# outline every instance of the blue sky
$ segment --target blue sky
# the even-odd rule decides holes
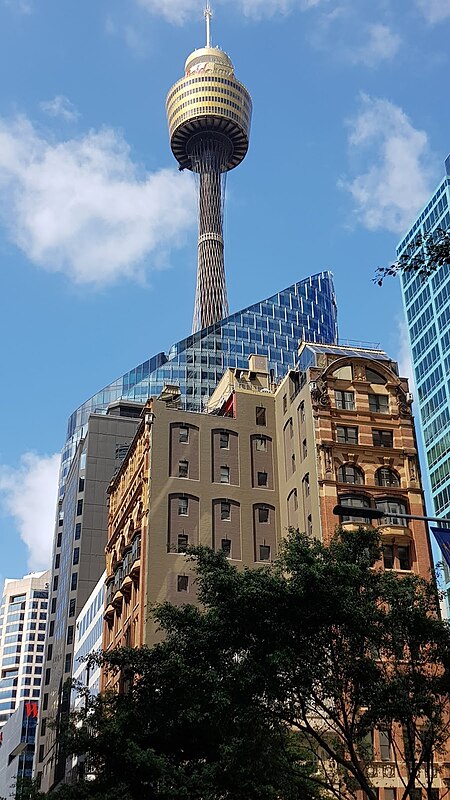
[[[195,287],[196,249],[195,206],[191,176],[178,173],[169,149],[164,104],[167,89],[182,75],[185,56],[204,43],[201,0],[0,0],[0,194],[1,324],[0,577],[13,577],[47,565],[51,539],[58,454],[64,440],[67,417],[82,401],[121,374],[190,332]],[[400,292],[393,281],[380,290],[371,283],[374,268],[393,259],[395,244],[443,174],[443,162],[450,149],[448,91],[449,68],[450,0],[216,0],[212,39],[232,56],[237,76],[253,94],[254,110],[250,150],[244,163],[229,176],[226,221],[226,260],[230,309],[238,309],[312,273],[328,268],[335,274],[341,338],[378,342],[406,367]]]

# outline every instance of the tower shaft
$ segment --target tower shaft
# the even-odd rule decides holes
[[[220,136],[213,137],[206,134],[195,138],[191,152],[191,167],[198,177],[198,200],[199,222],[197,281],[192,331],[193,333],[218,321],[228,315],[228,306],[225,275],[224,258],[223,220],[226,175],[224,168],[229,156],[229,145],[225,138]]]

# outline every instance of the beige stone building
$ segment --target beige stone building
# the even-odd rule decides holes
[[[302,343],[299,353],[299,368],[291,371],[278,386],[271,384],[265,357],[250,356],[248,370],[227,370],[203,413],[184,411],[180,406],[177,387],[167,387],[159,399],[148,402],[129,452],[109,488],[110,499],[107,556],[107,599],[104,634],[105,648],[154,642],[156,633],[149,609],[156,603],[166,600],[178,604],[195,601],[194,575],[185,555],[187,547],[201,543],[223,551],[238,566],[254,566],[272,561],[289,527],[297,527],[328,543],[339,521],[347,527],[370,521],[369,516],[335,515],[336,505],[383,510],[388,514],[425,514],[424,509],[410,397],[406,380],[398,377],[396,365],[381,351]],[[395,517],[381,520],[385,568],[428,574],[431,562],[425,523]]]

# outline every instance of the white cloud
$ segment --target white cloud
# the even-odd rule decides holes
[[[429,196],[438,174],[437,164],[430,150],[427,134],[423,131],[416,129],[402,109],[386,99],[374,98],[363,95],[361,112],[349,123],[350,131],[349,140],[352,156],[363,160],[367,168],[350,182],[346,181],[340,184],[351,193],[356,205],[356,214],[364,226],[370,230],[385,229],[395,233],[403,232]]]
[[[62,95],[59,95],[48,101],[42,101],[40,104],[40,109],[52,117],[60,117],[66,121],[76,121],[80,116],[79,112],[71,101],[66,97]]]
[[[361,47],[355,47],[350,54],[350,60],[355,64],[360,63],[370,67],[376,66],[383,61],[390,60],[397,54],[402,42],[401,37],[390,29],[387,25],[378,23],[369,26],[367,40]]]
[[[234,5],[247,16],[260,17],[270,17],[277,13],[285,14],[297,8],[305,10],[319,5],[324,0],[233,0]],[[199,16],[201,8],[200,0],[136,0],[137,4],[150,12],[163,16],[167,21],[177,24],[183,24],[187,18],[193,15]],[[230,0],[217,0],[221,3],[230,4]]]
[[[109,128],[90,132],[81,137],[55,143],[37,131],[28,119],[22,117],[12,121],[0,120],[0,212],[13,240],[33,263],[52,271],[65,273],[77,283],[109,284],[121,277],[142,279],[147,269],[157,268],[169,250],[182,244],[183,236],[194,222],[196,214],[194,185],[189,176],[168,168],[151,174],[141,171],[131,158],[129,146],[120,134]]]
[[[30,14],[32,11],[32,6],[30,0],[3,0],[3,4],[21,13],[26,14]]]
[[[423,14],[427,22],[431,24],[435,24],[444,20],[450,17],[450,0],[416,0],[418,8]]]
[[[4,511],[14,518],[19,534],[29,550],[28,568],[33,571],[49,568],[54,528],[60,455],[42,456],[27,452],[22,457],[19,469],[0,465],[0,495]]]

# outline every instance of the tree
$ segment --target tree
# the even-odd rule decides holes
[[[154,613],[166,638],[151,649],[113,651],[100,657],[105,668],[120,671],[128,693],[89,700],[70,736],[69,750],[87,755],[94,780],[65,788],[59,799],[134,800],[138,798],[209,800],[268,798],[287,800],[315,798],[325,790],[340,798],[351,798],[361,788],[371,800],[375,800],[373,734],[378,748],[380,735],[403,782],[403,798],[409,798],[422,785],[431,799],[433,759],[442,760],[449,732],[448,703],[450,668],[450,632],[438,616],[438,600],[434,585],[412,574],[402,576],[379,569],[380,539],[375,529],[354,532],[340,531],[328,547],[297,532],[292,532],[273,566],[239,571],[221,554],[201,547],[191,551],[196,563],[200,607],[160,605]]]
[[[374,282],[381,286],[385,278],[404,273],[415,272],[425,279],[439,268],[450,263],[450,231],[440,228],[426,234],[417,234],[401,257],[388,267],[380,267],[375,272]]]

